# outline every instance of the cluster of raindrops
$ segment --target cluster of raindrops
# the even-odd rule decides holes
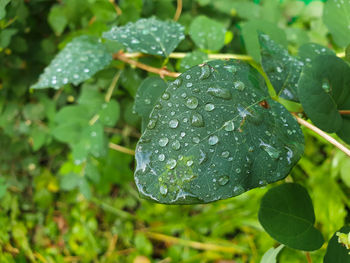
[[[98,71],[102,69],[109,64],[112,59],[111,55],[107,50],[104,44],[100,43],[96,38],[89,36],[81,36],[74,39],[64,47],[64,49],[58,53],[41,75],[38,82],[31,88],[43,88],[52,87],[57,89],[68,83],[72,83],[77,85],[87,79],[88,79]]]
[[[170,21],[160,21],[153,17],[152,18],[142,19],[135,22],[130,22],[124,26],[119,27],[115,26],[111,28],[111,30],[103,33],[103,37],[111,40],[115,40],[121,43],[125,46],[132,52],[142,52],[147,54],[158,55],[166,57],[172,52],[185,37],[184,34],[184,27],[176,22]]]

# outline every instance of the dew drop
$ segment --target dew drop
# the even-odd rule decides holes
[[[242,91],[245,89],[245,84],[241,81],[236,81],[235,83],[234,81],[234,86],[237,90]]]
[[[159,140],[159,144],[161,147],[165,147],[168,143],[169,139],[168,141],[168,138],[164,137],[160,139]]]
[[[164,184],[162,184],[159,189],[160,193],[165,196],[166,194],[167,196],[168,190],[168,189],[166,185]]]
[[[233,131],[234,129],[234,124],[233,120],[229,120],[231,121],[228,121],[224,123],[224,127],[225,131]]]
[[[170,120],[169,123],[169,127],[172,128],[177,128],[179,123],[180,122],[176,119],[172,119],[174,120]]]
[[[174,169],[176,167],[177,163],[175,159],[169,159],[167,162],[167,168],[172,169]]]
[[[215,109],[215,108],[214,104],[209,103],[205,105],[204,110],[209,112]]]
[[[210,145],[214,145],[218,143],[219,140],[217,136],[215,135],[213,135],[209,137],[208,142]]]
[[[186,162],[186,165],[189,167],[193,165],[193,161],[191,160],[190,160]]]
[[[193,139],[192,139],[194,143],[198,144],[200,142],[200,138],[198,137],[193,137]]]
[[[200,153],[199,164],[201,164],[207,160],[207,156],[205,152],[204,151],[200,149]]]
[[[150,120],[147,126],[148,129],[152,129],[156,126],[157,120],[155,119],[150,119]]]
[[[201,73],[199,77],[200,80],[207,79],[209,77],[211,73],[211,69],[209,65],[207,64],[203,64],[205,65],[201,66]]]
[[[170,94],[168,92],[164,92],[162,95],[162,99],[167,100],[170,98]]]
[[[185,105],[190,109],[196,109],[198,105],[198,99],[195,97],[191,97],[187,98]]]
[[[177,78],[173,83],[175,86],[179,87],[182,83],[182,79],[181,78]]]
[[[145,104],[147,105],[151,104],[151,100],[148,98],[147,97],[144,101]]]
[[[219,185],[223,186],[227,184],[229,181],[229,177],[225,175],[225,176],[220,177],[218,180]]]
[[[192,113],[191,120],[191,125],[195,127],[203,127],[204,125],[204,123],[202,115],[198,113],[194,113],[193,115]]]
[[[327,93],[329,93],[331,90],[331,88],[328,80],[326,78],[324,81],[323,79],[322,85],[322,89]]]
[[[227,158],[228,158],[230,153],[227,151],[223,151],[221,155],[222,157]]]
[[[276,160],[279,157],[280,153],[277,149],[270,145],[265,143],[264,142],[260,140],[261,144],[260,142],[260,147],[267,152],[270,157]]]
[[[239,168],[237,168],[235,169],[236,173],[240,173],[241,171],[241,169]]]
[[[174,150],[179,150],[181,146],[179,141],[177,140],[175,140],[171,145]]]
[[[159,162],[160,161],[164,161],[165,159],[165,155],[164,154],[160,154],[158,157]]]
[[[231,94],[229,89],[220,87],[218,86],[214,86],[216,87],[209,87],[207,91],[209,94],[215,97],[224,99],[228,100],[231,99]]]
[[[231,73],[235,73],[237,70],[236,66],[232,65],[225,65],[224,68]]]

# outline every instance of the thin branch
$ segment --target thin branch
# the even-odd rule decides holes
[[[181,14],[182,10],[182,0],[177,0],[177,7],[176,12],[174,16],[173,20],[176,21],[178,20]]]
[[[342,115],[350,115],[350,110],[339,110],[339,113]]]
[[[312,259],[309,252],[307,252],[305,253],[306,257],[308,263],[312,263]]]
[[[171,72],[166,69],[162,68],[156,68],[139,62],[131,59],[124,55],[123,53],[119,52],[120,53],[115,53],[113,56],[114,59],[117,59],[134,66],[141,69],[160,75],[160,77],[164,78],[164,76],[167,76],[175,78],[179,76],[181,74],[176,72]]]
[[[340,143],[329,135],[324,132],[315,126],[310,123],[299,117],[295,114],[293,114],[296,119],[297,119],[298,123],[308,128],[316,133],[332,144],[340,150],[350,157],[350,149],[349,149]]]
[[[131,149],[112,143],[109,143],[109,148],[117,151],[125,153],[131,155],[135,155],[135,151]]]
[[[95,124],[98,120],[100,116],[99,114],[95,114],[91,119],[89,122],[90,127],[91,126]]]
[[[145,235],[152,239],[164,242],[181,245],[186,247],[190,247],[195,249],[202,250],[213,251],[229,253],[234,254],[240,254],[244,252],[242,248],[240,248],[232,246],[223,246],[211,243],[205,243],[194,241],[183,239],[158,233],[150,232],[144,232]]]
[[[105,101],[108,102],[109,102],[112,96],[114,90],[121,74],[121,71],[118,71],[115,75],[109,87],[105,96]]]
[[[109,1],[114,7],[116,11],[117,15],[121,15],[122,13],[122,11],[119,6],[118,6],[114,0],[109,0]]]

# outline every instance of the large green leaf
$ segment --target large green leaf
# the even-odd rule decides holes
[[[141,19],[136,22],[127,24],[127,25],[120,27],[113,27],[110,31],[104,32],[103,37],[111,40],[115,40],[121,43],[133,52],[142,52],[147,54],[158,55],[166,57],[172,52],[185,37],[184,34],[184,27],[176,22],[170,21],[161,21],[154,18],[150,18],[146,19]]]
[[[68,83],[72,83],[76,85],[91,77],[98,71],[102,69],[108,65],[112,59],[111,55],[103,44],[98,41],[98,39],[90,36],[81,36],[74,39],[66,45],[64,49],[58,53],[41,75],[38,82],[30,88],[38,89],[51,87],[57,89]]]
[[[350,226],[345,226],[335,233],[334,234],[330,240],[328,245],[326,254],[324,258],[324,263],[350,263],[350,253],[349,255],[350,250],[348,249],[342,244],[338,242],[338,238],[337,233],[342,233],[346,234],[350,233]]]
[[[299,47],[298,53],[299,59],[302,61],[306,64],[312,61],[316,58],[321,55],[336,55],[334,51],[324,46],[314,43],[307,43]]]
[[[336,44],[342,47],[346,47],[350,42],[350,1],[346,0],[328,0],[324,7],[323,20],[326,25],[331,33]]]
[[[342,116],[339,112],[339,110],[350,110],[350,89],[348,88],[350,85],[350,67],[342,60],[336,56],[326,55],[321,55],[316,58],[303,69],[298,85],[298,92],[301,103],[306,113],[313,123],[326,132],[335,132],[345,141],[349,143],[350,141],[350,120],[349,116]]]
[[[199,48],[210,50],[220,50],[224,46],[225,42],[225,37],[226,29],[222,24],[215,21],[205,16],[201,15],[196,17],[192,22],[190,26],[189,33],[192,39]]]
[[[322,235],[314,226],[315,220],[315,216],[311,198],[308,194],[307,190],[298,184],[292,183],[286,183],[273,188],[266,193],[262,199],[259,212],[259,221],[266,231],[275,239],[279,242],[291,248],[309,251],[316,250],[320,248],[324,242]]]
[[[271,83],[276,91],[277,95],[282,97],[282,98],[294,101],[298,101],[297,86],[301,71],[304,63],[289,54],[287,49],[282,46],[271,39],[268,35],[260,34],[259,38],[261,50],[261,55],[262,59],[261,62],[264,70],[270,80]]]
[[[259,73],[246,63],[235,60],[220,61],[216,60],[192,68],[183,74],[170,84],[152,111],[150,117],[152,124],[146,129],[137,145],[136,153],[137,167],[135,173],[135,181],[142,196],[163,203],[205,203],[238,195],[250,189],[285,178],[303,152],[304,140],[300,128],[291,114],[280,104],[270,99],[263,79]]]

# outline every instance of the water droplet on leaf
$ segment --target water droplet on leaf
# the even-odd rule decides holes
[[[195,97],[189,97],[188,99],[187,97],[186,103],[185,103],[188,108],[192,109],[196,109],[198,105],[198,99]]]

